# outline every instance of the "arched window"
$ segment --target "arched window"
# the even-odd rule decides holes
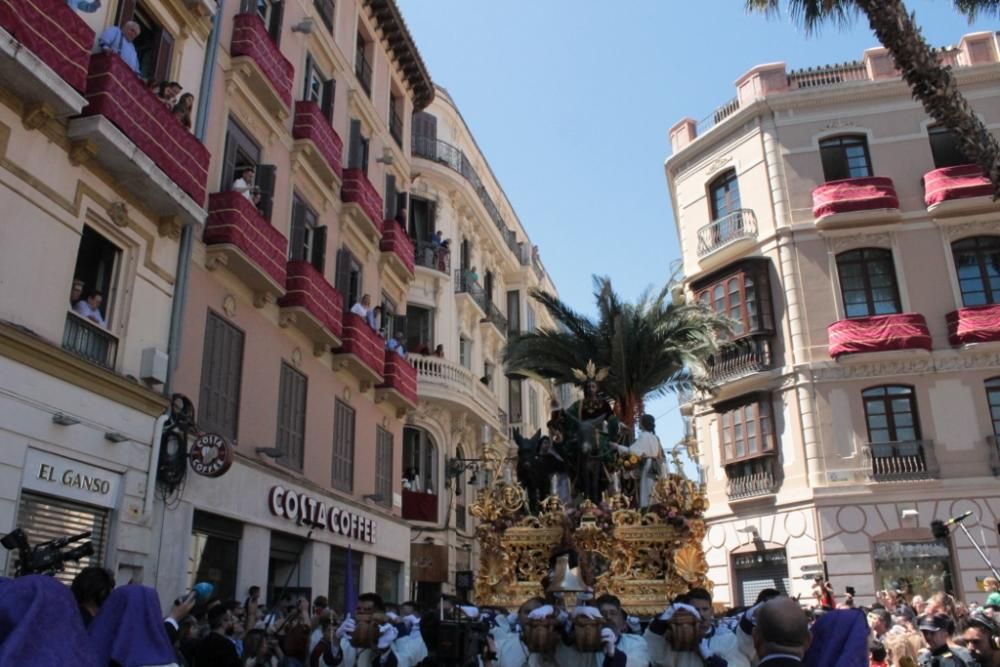
[[[710,199],[712,219],[718,220],[740,209],[740,197],[736,172],[734,168],[725,172],[711,181],[708,187]]]
[[[970,306],[1000,303],[1000,236],[977,236],[959,240],[952,244],[953,256],[964,306]]]
[[[832,181],[853,178],[864,178],[872,175],[872,169],[867,142],[867,138],[863,135],[842,135],[821,140],[819,145],[825,181]]]
[[[404,430],[404,441],[403,464],[404,479],[415,471],[417,477],[419,490],[427,493],[436,494],[439,488],[438,480],[437,449],[432,436],[426,431],[420,428],[406,426]]]
[[[914,387],[902,385],[886,385],[866,389],[862,392],[869,442],[874,443],[901,442],[913,442],[921,439]]]
[[[891,250],[876,248],[863,248],[840,253],[836,258],[840,285],[846,317],[851,318],[900,313],[901,307],[892,254]]]
[[[991,420],[994,436],[1000,438],[1000,377],[997,377],[986,380],[985,385],[990,413]]]

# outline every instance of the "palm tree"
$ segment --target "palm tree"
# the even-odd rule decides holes
[[[643,410],[645,400],[671,392],[708,387],[701,374],[707,360],[718,348],[717,340],[728,330],[728,323],[700,304],[674,304],[670,296],[675,282],[668,283],[658,294],[646,289],[635,304],[623,301],[613,289],[609,278],[594,276],[594,285],[599,317],[595,320],[575,311],[556,297],[544,291],[533,290],[530,295],[546,309],[557,323],[556,327],[516,335],[509,341],[503,356],[508,373],[551,379],[560,384],[580,382],[576,371],[584,369],[592,362],[599,369],[607,368],[609,372],[602,388],[614,400],[616,413],[625,425],[633,426]]]
[[[859,11],[863,12],[877,38],[888,50],[916,98],[932,118],[954,131],[965,157],[981,167],[994,186],[995,198],[1000,198],[1000,146],[996,138],[976,115],[959,89],[949,67],[942,65],[936,52],[925,41],[913,15],[908,12],[902,0],[786,0],[792,15],[802,20],[807,30],[814,30],[826,20],[844,25]],[[1000,12],[1000,0],[955,0],[956,7],[971,19],[979,12]],[[781,0],[745,0],[749,11],[775,12],[781,7]]]

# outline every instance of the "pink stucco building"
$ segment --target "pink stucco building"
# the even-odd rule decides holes
[[[684,118],[669,131],[673,151],[665,166],[682,251],[687,293],[734,320],[733,341],[707,367],[717,390],[685,401],[688,445],[697,455],[711,501],[705,546],[718,601],[750,605],[761,588],[776,587],[809,599],[812,575],[826,569],[839,595],[851,584],[862,602],[871,602],[875,591],[895,586],[925,595],[941,589],[976,600],[978,580],[989,572],[963,533],[937,540],[930,524],[971,510],[966,526],[996,555],[1000,517],[1000,450],[1000,211],[981,172],[967,164],[948,129],[936,125],[913,99],[884,49],[876,48],[857,62],[789,72],[782,62],[757,66],[736,81],[737,96],[700,122]],[[995,33],[974,33],[941,52],[971,104],[992,131],[1000,130],[1000,51]]]

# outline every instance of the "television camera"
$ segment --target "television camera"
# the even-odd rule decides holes
[[[90,541],[68,548],[71,544],[91,537],[91,530],[79,534],[54,539],[31,546],[25,533],[21,528],[17,528],[0,539],[0,544],[8,550],[17,552],[17,561],[15,575],[19,577],[32,574],[52,575],[63,570],[67,561],[77,562],[81,559],[94,554],[94,547]]]

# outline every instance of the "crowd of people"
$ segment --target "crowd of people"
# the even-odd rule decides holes
[[[500,607],[477,608],[445,595],[433,609],[421,609],[416,602],[388,603],[374,593],[361,594],[351,610],[340,615],[322,595],[311,601],[286,595],[266,606],[256,585],[242,602],[212,599],[197,589],[177,600],[164,618],[156,590],[135,583],[116,587],[112,573],[97,566],[81,570],[69,588],[52,577],[36,575],[0,580],[0,665],[99,667],[485,667],[918,667],[1000,667],[1000,628],[995,620],[1000,594],[988,599],[985,606],[964,605],[942,592],[926,600],[897,591],[883,591],[869,608],[856,607],[850,593],[835,607],[832,592],[821,579],[815,608],[772,589],[761,591],[753,607],[732,609],[718,615],[710,592],[697,587],[676,598],[660,615],[645,622],[627,615],[618,598],[607,594],[566,608],[557,594],[529,599],[512,612]],[[556,640],[542,651],[529,634],[545,623]],[[464,656],[454,651],[463,626],[476,638]],[[596,641],[582,648],[577,629],[597,626]],[[990,581],[995,593],[1000,584]]]

